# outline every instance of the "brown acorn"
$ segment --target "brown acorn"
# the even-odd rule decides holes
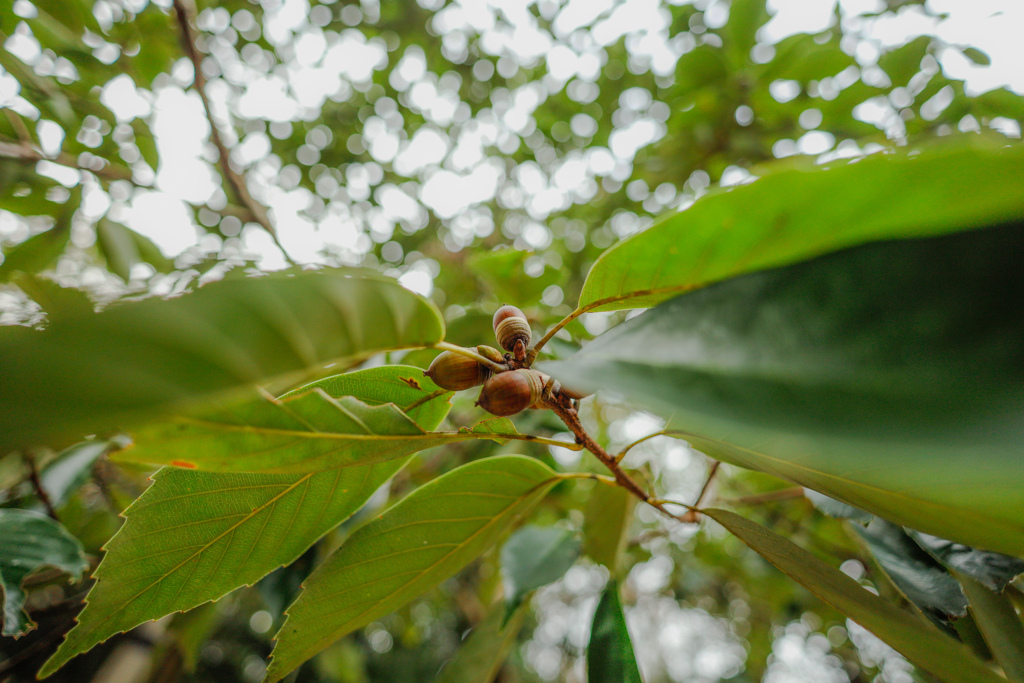
[[[515,350],[517,341],[522,341],[524,350],[529,345],[531,337],[531,331],[529,323],[521,310],[514,306],[504,305],[495,312],[493,319],[493,327],[498,341],[501,347],[510,352]]]
[[[548,376],[535,370],[525,369],[518,369],[512,371],[499,373],[486,381],[481,391],[477,404],[485,410],[497,416],[510,416],[528,408],[541,399]]]
[[[560,393],[572,399],[579,400],[586,397],[591,395],[591,393],[581,391],[562,385],[560,389]]]
[[[452,351],[444,351],[435,358],[424,374],[440,387],[452,391],[461,391],[484,383],[492,374],[490,369],[472,358]]]

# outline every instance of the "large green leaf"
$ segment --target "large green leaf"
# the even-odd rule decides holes
[[[618,584],[614,579],[609,581],[599,601],[593,619],[587,652],[588,678],[589,683],[642,683],[618,594]]]
[[[29,631],[34,625],[23,609],[26,596],[21,584],[26,577],[41,567],[50,566],[60,569],[79,579],[88,566],[81,544],[57,522],[44,515],[26,510],[2,509],[0,513],[0,586],[3,592],[3,635],[17,637]]]
[[[1009,225],[931,238],[873,243],[775,270],[745,275],[671,300],[609,331],[569,360],[540,366],[565,383],[585,389],[605,388],[625,392],[669,418],[672,426],[698,449],[727,462],[781,476],[902,525],[976,547],[1017,555],[1024,554],[1024,456],[1024,305],[1024,225]]]
[[[475,626],[459,647],[454,656],[444,667],[433,683],[491,683],[501,668],[520,631],[527,612],[527,606],[521,605],[506,621],[504,618],[505,608],[499,605],[494,607],[482,621]]]
[[[372,406],[352,396],[332,397],[317,386],[306,393],[294,393],[280,401],[269,398],[249,399],[230,406],[207,408],[201,415],[177,416],[148,424],[135,434],[136,446],[116,455],[117,460],[169,465],[219,472],[300,473],[359,466],[396,459],[431,447],[468,440],[485,439],[502,441],[533,438],[519,434],[506,418],[495,418],[456,432],[429,432],[421,428],[392,403]],[[406,375],[428,391],[444,393],[417,369],[405,367]]]
[[[511,525],[524,516],[559,480],[558,475],[536,460],[518,456],[501,456],[470,462],[422,486],[373,521],[356,531],[345,544],[310,576],[298,598],[287,611],[288,618],[276,636],[277,642],[266,681],[275,682],[342,636],[398,608],[462,568],[491,545]]]
[[[651,306],[684,292],[741,274],[784,265],[873,240],[927,236],[993,224],[1024,215],[1024,196],[1017,181],[1024,172],[1024,146],[998,147],[990,143],[965,143],[961,141],[918,152],[871,156],[853,163],[838,162],[831,168],[790,169],[772,173],[751,184],[713,193],[697,201],[691,208],[666,216],[652,227],[604,252],[588,274],[579,302],[581,308],[598,311]]]
[[[633,519],[633,512],[638,499],[621,487],[596,484],[588,497],[584,518],[583,533],[584,537],[583,552],[595,562],[607,567],[612,576],[616,578],[621,562],[621,557],[625,549]]]
[[[301,475],[243,474],[216,474],[169,468],[158,471],[153,484],[125,513],[126,523],[108,545],[108,552],[95,574],[99,581],[90,593],[78,623],[40,673],[49,676],[72,657],[119,632],[172,612],[186,610],[222,596],[242,584],[251,584],[278,567],[291,562],[321,536],[357,510],[376,489],[404,465],[407,459]],[[332,379],[336,394],[350,393],[368,401],[381,400],[378,384],[390,387],[386,397],[410,408],[408,415],[422,427],[435,428],[447,414],[449,391],[435,396],[429,383],[417,388],[396,381],[404,369],[386,366],[345,374]]]
[[[504,582],[506,604],[509,614],[520,605],[525,597],[534,590],[557,580],[574,564],[580,553],[581,543],[576,533],[568,529],[527,525],[518,530],[506,541],[501,552],[501,565]]]
[[[392,281],[350,276],[341,271],[285,274],[212,283],[191,294],[168,300],[151,299],[113,306],[101,313],[55,320],[46,330],[0,328],[0,374],[9,390],[0,393],[0,451],[126,427],[151,414],[313,368],[338,359],[365,356],[381,350],[434,344],[444,336],[443,322],[433,305]]]
[[[898,609],[883,599],[861,587],[856,581],[773,531],[728,511],[717,509],[709,509],[702,512],[722,525],[768,561],[819,598],[873,633],[901,653],[916,666],[933,674],[946,683],[994,683],[1004,680],[971,654],[963,645],[944,635],[926,622]]]

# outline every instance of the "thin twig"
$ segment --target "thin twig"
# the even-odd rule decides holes
[[[620,451],[615,457],[617,462],[621,462],[630,450],[639,444],[658,436],[669,435],[674,432],[671,430],[662,430],[643,437],[629,444]]]
[[[709,493],[711,484],[719,470],[720,462],[714,459],[709,470],[707,477],[695,502],[692,507],[687,505],[689,511],[682,516],[682,521],[691,522],[697,522],[699,519],[699,509],[702,505],[707,494]]]
[[[279,241],[276,230],[269,220],[264,207],[251,196],[244,178],[230,167],[230,152],[221,135],[219,127],[215,119],[206,91],[206,80],[202,70],[202,57],[198,49],[190,13],[182,0],[174,0],[173,3],[181,32],[183,47],[194,68],[194,88],[198,92],[211,128],[211,139],[218,151],[220,168],[239,202],[250,210],[253,218],[270,236],[289,264],[296,265]]]
[[[55,508],[49,496],[43,487],[41,482],[34,458],[29,452],[23,451],[21,454],[29,470],[29,478],[34,488],[36,495],[45,507],[49,516],[53,519],[59,522],[59,518]]]

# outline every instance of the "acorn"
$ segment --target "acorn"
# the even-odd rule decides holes
[[[512,371],[499,373],[486,381],[481,391],[477,404],[485,410],[497,416],[510,416],[529,408],[541,399],[548,376],[535,370],[527,369],[517,369]]]
[[[562,394],[572,399],[577,400],[590,396],[592,392],[585,392],[562,385],[560,389],[561,393]]]
[[[524,350],[529,345],[531,337],[531,331],[529,323],[521,310],[514,306],[504,305],[495,312],[493,319],[493,326],[499,345],[507,351],[514,352],[518,341],[522,341]]]
[[[496,363],[505,364],[505,359],[502,353],[493,347],[486,345],[479,345],[476,347],[478,354]]]
[[[452,391],[460,391],[482,384],[490,378],[492,373],[490,369],[472,358],[452,351],[444,351],[435,358],[424,374],[440,387]]]

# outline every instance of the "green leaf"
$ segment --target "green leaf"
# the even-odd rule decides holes
[[[494,543],[503,532],[528,513],[559,480],[558,475],[536,460],[518,456],[499,456],[471,462],[425,484],[359,530],[308,578],[301,594],[287,611],[289,617],[276,636],[277,642],[266,681],[275,682],[344,635],[391,612],[458,571]]]
[[[584,284],[579,306],[587,310],[602,311],[652,306],[681,293],[738,275],[797,262],[825,253],[879,239],[919,237],[990,225],[1024,214],[1024,197],[1016,180],[1024,171],[1024,146],[1000,147],[985,142],[967,143],[961,140],[908,154],[902,153],[870,156],[854,163],[838,162],[829,168],[789,169],[766,175],[753,183],[709,194],[685,211],[669,214],[649,229],[609,249],[596,261]]]
[[[588,344],[572,359],[539,366],[568,385],[622,391],[663,415],[697,449],[727,462],[780,476],[904,526],[981,548],[1016,555],[1024,554],[1024,456],[1024,425],[1018,408],[1024,403],[1024,282],[1024,227],[1020,223],[927,239],[900,240],[864,245],[797,265],[743,276],[676,298],[617,327]]]
[[[926,55],[933,39],[928,36],[920,36],[900,47],[885,53],[879,57],[878,64],[889,77],[894,86],[906,86],[909,82],[921,69],[921,62]]]
[[[633,511],[638,500],[622,487],[596,484],[589,495],[585,512],[583,532],[584,538],[583,553],[589,557],[596,563],[604,565],[614,578],[620,566],[620,558],[625,548],[633,518]]]
[[[433,683],[490,683],[499,672],[522,627],[527,611],[526,606],[520,606],[506,622],[503,617],[504,609],[500,606],[495,606],[488,614],[465,638],[453,657],[444,667]]]
[[[939,564],[913,541],[899,526],[875,517],[865,528],[856,524],[853,528],[866,542],[871,552],[899,590],[910,600],[927,614],[937,615],[937,619],[966,616],[967,600],[957,581]]]
[[[116,222],[103,218],[96,225],[97,245],[107,264],[108,269],[125,281],[129,281],[132,266],[139,263],[148,262],[159,272],[169,272],[174,265],[166,258],[155,244],[148,238]]]
[[[511,614],[529,593],[562,577],[575,562],[580,553],[581,542],[573,530],[527,525],[516,531],[502,547],[501,560],[507,614]]]
[[[75,492],[90,479],[93,464],[98,458],[119,444],[111,441],[93,440],[81,442],[70,447],[61,453],[56,460],[46,466],[40,473],[40,483],[55,508],[60,509]]]
[[[1024,627],[1012,603],[1007,596],[998,594],[964,574],[956,574],[970,602],[971,612],[990,650],[1010,681],[1017,683],[1024,682]]]
[[[0,328],[0,376],[19,391],[0,394],[0,451],[128,427],[154,414],[173,410],[266,381],[285,378],[338,359],[364,357],[382,350],[431,345],[443,338],[443,322],[433,305],[390,280],[348,277],[344,271],[279,274],[257,278],[226,279],[175,299],[152,299],[112,306],[100,313],[54,321],[46,330]]]
[[[23,610],[26,595],[21,585],[26,577],[41,567],[51,566],[66,572],[78,580],[88,566],[81,544],[57,522],[44,515],[26,510],[10,509],[0,509],[0,586],[3,590],[3,635],[19,637],[33,628],[34,624]]]
[[[596,608],[591,628],[591,633],[587,651],[588,677],[589,683],[642,683],[618,594],[618,583],[614,580],[609,580]]]
[[[954,571],[968,576],[979,582],[991,591],[1002,592],[1012,579],[1024,572],[1024,560],[998,553],[980,550],[917,531],[908,530],[909,535],[916,543],[939,561]]]
[[[252,584],[276,568],[294,561],[316,540],[360,508],[374,491],[404,465],[408,459],[302,475],[264,475],[214,474],[170,468],[158,471],[150,488],[125,511],[126,523],[108,545],[108,552],[95,574],[99,580],[89,595],[77,625],[40,672],[41,677],[51,674],[72,658],[117,633],[172,612],[185,610],[218,598],[241,585]],[[339,396],[347,392],[371,402],[377,392],[360,393],[362,388],[389,384],[402,370],[392,367],[378,367],[333,378],[332,386]],[[425,428],[437,427],[448,411],[447,393],[420,403],[409,410],[409,416]],[[394,398],[409,406],[433,395],[429,391],[404,385],[392,387]]]
[[[143,426],[135,433],[135,446],[116,455],[118,461],[168,465],[214,472],[300,473],[359,466],[401,458],[424,449],[451,443],[485,438],[504,443],[512,438],[533,439],[519,434],[509,420],[502,418],[489,419],[455,432],[428,432],[420,427],[392,402],[372,406],[352,396],[331,397],[321,388],[316,387],[304,393],[291,393],[281,400],[257,397],[222,407],[210,408],[194,415],[177,416]],[[430,394],[451,396],[425,377],[420,369],[406,366],[396,366]]]
[[[962,53],[975,64],[981,66],[991,66],[991,58],[987,53],[974,47],[962,47]]]
[[[717,509],[705,509],[703,513],[718,522],[768,561],[819,598],[873,633],[902,654],[916,666],[949,683],[995,683],[1003,679],[970,653],[963,645],[949,638],[927,623],[895,607],[883,599],[866,590],[849,577],[773,531],[728,511]]]
[[[70,238],[70,224],[65,225],[59,224],[46,231],[31,237],[17,245],[4,254],[4,258],[0,266],[0,284],[10,281],[15,274],[21,272],[34,274],[53,265],[68,245]]]

